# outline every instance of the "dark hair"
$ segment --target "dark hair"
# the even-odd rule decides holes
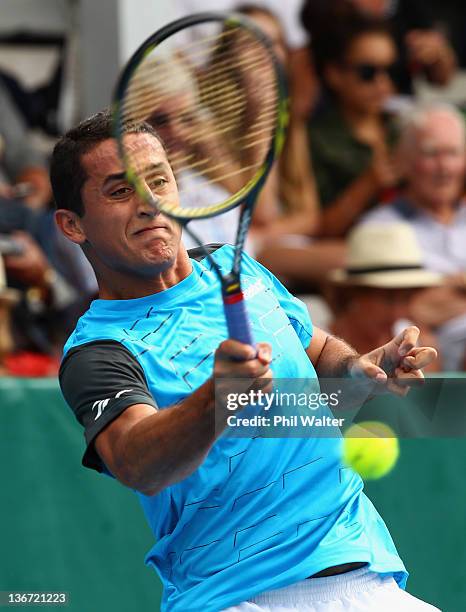
[[[306,0],[301,12],[301,20],[304,27],[311,36],[311,47],[313,60],[317,74],[323,80],[326,65],[343,63],[350,47],[356,38],[368,34],[381,34],[393,38],[390,25],[386,20],[367,16],[358,11],[348,0],[337,0],[333,2],[314,0]]]
[[[110,109],[106,109],[84,120],[65,134],[54,147],[50,169],[50,175],[54,198],[56,208],[71,210],[81,216],[85,213],[81,195],[82,188],[87,176],[81,162],[82,157],[100,143],[114,137],[114,130],[112,116]],[[154,129],[146,122],[127,124],[123,133],[147,133],[152,135],[163,145],[161,138]]]

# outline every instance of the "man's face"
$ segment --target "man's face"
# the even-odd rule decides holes
[[[81,194],[84,206],[84,214],[81,219],[81,225],[87,241],[87,252],[92,262],[99,266],[99,260],[112,270],[143,276],[156,275],[174,263],[178,252],[181,230],[177,223],[157,212],[155,206],[139,196],[126,179],[124,169],[118,153],[116,142],[112,138],[102,142],[81,158],[81,163],[87,175]],[[178,192],[174,177],[161,144],[155,137],[149,134],[127,134],[125,147],[139,168],[144,168],[151,177],[145,181],[145,188],[150,190],[156,199],[167,198],[178,203]]]
[[[409,309],[410,301],[415,293],[416,289],[390,289],[371,287],[361,287],[356,289],[353,304],[353,309],[370,328],[380,330],[381,332],[392,333],[392,328],[394,324],[398,319],[409,318],[410,313]],[[370,317],[365,316],[370,311]]]
[[[444,204],[454,204],[461,194],[463,188],[465,173],[465,149],[464,134],[457,120],[447,113],[437,112],[429,115],[422,128],[417,131],[412,144],[407,144],[406,159],[403,165],[406,170],[406,176],[409,186],[421,204],[429,208]]]

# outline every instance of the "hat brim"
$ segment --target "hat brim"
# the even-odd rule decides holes
[[[443,279],[442,275],[426,270],[416,270],[390,271],[373,273],[349,274],[344,269],[335,269],[329,275],[329,279],[336,284],[347,285],[367,286],[368,287],[401,289],[408,288],[420,288],[438,286],[442,284]]]
[[[20,298],[20,291],[13,289],[9,288],[0,289],[0,304],[15,304],[19,302]]]

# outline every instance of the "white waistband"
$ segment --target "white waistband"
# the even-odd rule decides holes
[[[263,593],[249,600],[258,605],[274,605],[292,602],[296,605],[301,603],[306,604],[316,601],[321,601],[367,590],[383,584],[388,580],[392,580],[391,576],[381,576],[365,567],[346,573],[327,577],[307,579],[283,588]]]

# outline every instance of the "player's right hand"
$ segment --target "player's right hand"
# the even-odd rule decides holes
[[[239,342],[234,340],[226,340],[220,344],[215,353],[214,368],[214,379],[245,379],[249,381],[254,381],[254,387],[260,388],[265,392],[271,390],[272,380],[273,374],[270,366],[272,359],[272,347],[267,343],[259,343],[254,347]]]
[[[272,382],[273,374],[270,366],[272,359],[272,347],[267,343],[258,343],[255,347],[232,340],[226,340],[220,344],[215,353],[214,366],[214,378],[216,382],[216,395],[217,405],[222,405],[231,393],[240,393],[260,390],[267,394],[272,391]]]

